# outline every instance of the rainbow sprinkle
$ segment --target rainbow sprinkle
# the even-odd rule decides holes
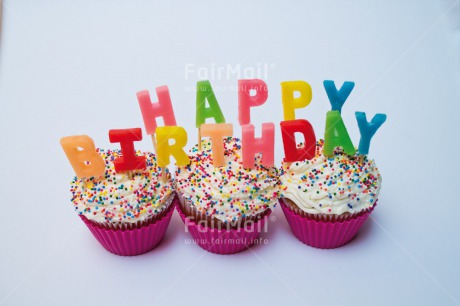
[[[164,179],[160,178],[161,168],[156,165],[156,158],[153,153],[137,151],[136,155],[144,155],[146,158],[146,170],[137,171],[133,171],[129,173],[116,173],[113,163],[115,159],[121,156],[120,150],[110,150],[96,149],[105,161],[106,167],[105,176],[100,178],[78,179],[76,176],[71,183],[72,202],[77,213],[97,222],[128,222],[130,223],[145,219],[162,211],[173,194],[173,187],[169,172],[166,168]]]
[[[177,168],[175,182],[177,191],[190,203],[201,212],[209,216],[214,216],[222,221],[227,222],[235,221],[242,217],[256,215],[263,212],[267,209],[274,207],[279,196],[278,189],[278,171],[276,167],[265,167],[261,165],[261,154],[256,155],[256,167],[252,169],[242,168],[241,145],[239,138],[228,137],[223,139],[226,166],[220,167],[213,167],[212,162],[211,143],[207,140],[202,140],[202,148],[200,152],[196,146],[190,150],[191,165]]]
[[[373,160],[369,160],[367,156],[358,155],[352,156],[346,155],[340,147],[334,151],[334,157],[328,158],[324,157],[322,153],[324,142],[321,138],[317,143],[317,153],[313,159],[300,162],[288,163],[283,163],[281,170],[280,189],[281,195],[294,201],[300,208],[309,213],[325,213],[340,214],[346,212],[355,213],[372,207],[377,199],[381,185],[381,176]]]

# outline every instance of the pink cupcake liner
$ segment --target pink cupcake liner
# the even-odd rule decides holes
[[[205,250],[212,253],[226,255],[241,252],[253,245],[258,238],[271,212],[269,212],[260,220],[245,227],[237,229],[221,229],[205,227],[187,218],[181,209],[179,203],[177,203],[176,208],[185,225],[192,236],[195,243]]]
[[[146,253],[158,246],[164,236],[172,216],[177,200],[177,196],[167,209],[166,214],[160,219],[150,224],[132,229],[110,229],[94,223],[90,221],[84,216],[80,216],[87,226],[93,235],[101,244],[106,250],[114,254],[124,256],[134,256]]]
[[[316,248],[327,249],[337,248],[346,244],[352,240],[373,210],[375,206],[365,213],[352,217],[349,219],[335,222],[327,221],[322,221],[312,220],[301,216],[289,209],[282,199],[280,199],[281,206],[291,229],[296,238],[308,245]]]

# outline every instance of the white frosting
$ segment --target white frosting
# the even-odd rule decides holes
[[[156,164],[156,159],[153,153],[143,153],[138,150],[137,155],[144,155],[146,158],[146,169],[134,171],[130,173],[116,173],[113,164],[113,160],[121,155],[119,150],[110,151],[98,150],[99,154],[104,158],[106,165],[105,176],[99,178],[79,179],[75,178],[71,184],[72,200],[76,212],[83,215],[88,219],[101,223],[107,222],[116,223],[114,222],[133,223],[144,220],[159,213],[170,204],[174,196],[174,190],[169,174],[165,175],[164,180],[160,176],[161,170]]]
[[[338,151],[332,159],[322,156],[322,147],[323,141],[318,141],[317,154],[312,160],[289,163],[282,162],[282,173],[280,177],[280,192],[282,196],[291,200],[302,210],[311,214],[332,214],[339,215],[347,212],[352,213],[358,213],[373,206],[376,202],[381,188],[381,177],[374,161],[364,156],[349,156]]]
[[[211,142],[202,140],[202,151],[198,150],[196,146],[190,150],[191,165],[183,167],[178,167],[175,178],[177,191],[184,197],[187,202],[203,213],[214,216],[222,221],[233,221],[243,216],[252,216],[263,212],[277,203],[278,195],[278,172],[276,167],[262,167],[260,153],[256,158],[256,169],[243,169],[241,155],[241,146],[238,139],[229,137],[224,139],[225,167],[214,167],[212,163]]]

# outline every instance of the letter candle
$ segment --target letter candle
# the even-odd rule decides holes
[[[176,160],[176,164],[180,166],[188,165],[190,161],[189,157],[183,149],[187,143],[187,133],[183,127],[175,126],[166,126],[164,127],[158,127],[156,130],[158,146],[158,151],[157,155],[158,165],[163,168],[167,166],[170,162],[170,156],[172,155]],[[169,144],[169,139],[175,139],[175,144]]]
[[[312,99],[312,90],[310,84],[304,81],[289,81],[281,83],[282,93],[282,101],[284,117],[284,121],[291,120],[295,120],[295,109],[307,107],[310,103]],[[295,97],[294,94],[296,92],[300,93],[299,97]]]
[[[196,128],[198,128],[198,147],[201,151],[201,125],[205,123],[207,118],[214,118],[216,123],[225,123],[225,119],[214,93],[211,85],[208,80],[205,80],[197,82],[196,93]],[[209,107],[206,107],[206,101],[208,101]]]
[[[325,89],[332,107],[333,112],[335,109],[341,113],[341,109],[354,87],[356,83],[348,81],[344,82],[340,90],[337,90],[334,81],[330,80],[325,80],[323,83]]]
[[[361,155],[368,155],[371,140],[375,133],[386,120],[386,114],[377,114],[372,118],[371,122],[367,122],[366,113],[362,112],[356,112],[355,114],[358,124],[361,136],[358,149],[358,153]]]
[[[97,152],[93,141],[88,135],[81,135],[77,136],[69,136],[61,138],[60,143],[66,155],[78,178],[86,178],[103,176],[105,172],[105,164],[103,159]]]
[[[171,101],[168,86],[161,86],[156,88],[157,98],[158,96],[158,102],[154,103],[151,102],[150,94],[147,90],[141,91],[137,93],[138,102],[140,107],[143,119],[146,132],[149,135],[151,135],[153,145],[155,152],[157,151],[156,144],[155,136],[155,132],[157,125],[156,118],[161,117],[163,118],[164,124],[166,126],[176,126],[176,120]]]
[[[114,165],[116,173],[123,172],[135,170],[141,170],[146,169],[146,160],[145,156],[136,156],[134,145],[134,141],[138,141],[142,140],[142,130],[139,128],[133,128],[131,129],[115,129],[109,130],[109,139],[111,143],[120,143],[122,156],[114,160]]]
[[[238,116],[239,124],[242,125],[248,124],[251,122],[250,117],[250,108],[255,106],[259,106],[263,105],[266,101],[268,97],[268,89],[266,84],[263,80],[257,79],[253,79],[249,80],[238,80]],[[251,91],[252,90],[256,91],[254,95],[250,95]]]
[[[239,122],[242,128],[242,159],[243,167],[253,169],[255,166],[255,160],[254,155],[257,153],[262,153],[262,164],[265,166],[274,166],[274,124],[270,122],[262,124],[262,136],[259,138],[255,138],[255,128],[253,124],[250,124],[251,120],[250,111],[252,107],[264,105],[268,97],[268,88],[265,82],[260,79],[251,79],[247,80],[238,80],[238,116]],[[252,96],[251,91],[255,91]]]
[[[356,151],[347,131],[346,127],[338,110],[328,111],[326,115],[326,124],[324,140],[324,145],[323,154],[328,157],[333,156],[333,152],[335,148],[339,146],[343,148],[344,152],[349,155],[354,155]]]
[[[294,120],[283,121],[280,123],[282,135],[284,149],[285,155],[285,162],[289,162],[302,161],[306,159],[310,160],[315,157],[316,153],[316,136],[313,128],[311,124],[308,120],[298,119]],[[304,137],[305,142],[303,147],[297,148],[295,136],[295,133],[301,133]]]
[[[223,137],[233,136],[233,125],[224,123],[217,123],[213,124],[205,124],[201,125],[201,135],[205,137],[211,137],[211,146],[213,162],[214,167],[219,167],[225,165],[224,156]],[[201,139],[199,141],[201,144]]]
[[[274,124],[270,122],[271,123],[262,123],[262,137],[258,138],[254,138],[254,125],[248,124],[242,126],[242,157],[243,167],[251,169],[255,168],[255,160],[254,155],[257,153],[262,153],[262,165],[269,167],[274,165]]]

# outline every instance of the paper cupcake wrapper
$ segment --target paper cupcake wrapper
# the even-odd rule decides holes
[[[119,229],[107,228],[87,220],[84,216],[80,216],[87,226],[93,235],[101,244],[106,250],[114,254],[124,256],[133,256],[146,253],[158,246],[164,236],[172,216],[177,200],[177,196],[171,205],[167,208],[166,214],[161,219],[153,221],[152,223],[132,229]]]
[[[341,221],[319,221],[300,216],[293,211],[284,203],[283,199],[280,199],[281,206],[294,236],[304,243],[315,248],[328,249],[337,248],[346,244],[352,240],[373,210],[375,206],[368,211]]]
[[[205,227],[186,217],[178,202],[176,208],[185,225],[192,236],[194,243],[198,244],[200,247],[209,252],[217,254],[234,254],[248,249],[258,238],[271,212],[269,212],[260,220],[245,227],[237,229],[221,229]]]

